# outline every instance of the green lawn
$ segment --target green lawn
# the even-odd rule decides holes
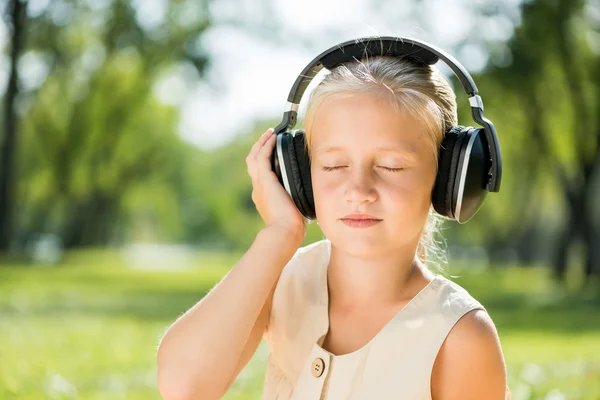
[[[210,289],[215,282],[236,262],[238,255],[197,254],[196,268],[171,272],[128,268],[118,253],[103,251],[84,251],[70,254],[58,267],[0,265],[0,399],[40,399],[161,399],[156,387],[155,352],[159,339],[169,324]],[[463,271],[457,282],[466,288],[487,307],[498,328],[509,368],[509,382],[514,399],[600,399],[600,290],[582,292],[560,290],[552,284],[545,270],[540,268],[515,269],[509,267],[475,273]],[[241,373],[226,399],[256,399],[260,397],[267,353],[263,342],[248,367]],[[451,272],[457,274],[460,270],[454,267]]]

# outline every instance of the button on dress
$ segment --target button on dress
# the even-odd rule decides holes
[[[332,244],[327,238],[299,249],[282,271],[274,293],[271,314],[263,337],[269,350],[262,400],[383,400],[388,399],[431,400],[430,382],[432,369],[438,352],[451,329],[462,316],[473,309],[486,309],[462,287],[441,275],[437,275],[364,346],[350,353],[336,356],[321,347],[329,328],[327,274]]]

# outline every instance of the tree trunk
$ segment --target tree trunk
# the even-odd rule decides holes
[[[18,85],[18,72],[17,63],[23,48],[27,1],[10,0],[7,17],[11,39],[10,46],[10,70],[5,99],[4,135],[0,140],[0,251],[8,250],[12,237],[13,209],[15,165],[15,156],[17,144],[17,116],[15,110],[15,105],[19,90]]]
[[[592,274],[600,269],[600,259],[598,249],[599,244],[596,240],[595,233],[593,226],[593,221],[589,220],[583,220],[583,235],[585,246],[585,274],[586,282],[588,281]]]
[[[118,213],[118,199],[114,199],[108,198],[99,194],[95,194],[91,199],[83,204],[78,204],[74,207],[70,217],[66,223],[62,234],[63,242],[65,248],[73,248],[89,246],[102,246],[110,243],[112,234]]]
[[[586,282],[589,282],[591,275],[595,273],[600,273],[600,229],[594,218],[595,213],[594,206],[598,202],[594,198],[595,193],[593,189],[593,171],[587,175],[587,181],[584,190],[585,208],[586,212],[582,220],[582,234],[585,247],[584,262]]]
[[[581,193],[572,194],[567,194],[568,212],[568,218],[565,229],[559,237],[557,245],[556,254],[554,261],[554,267],[555,277],[564,283],[566,276],[566,272],[569,261],[569,253],[573,244],[576,243],[577,238],[582,232],[582,222],[586,216],[583,206],[584,202]]]

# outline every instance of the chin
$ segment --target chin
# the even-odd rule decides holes
[[[337,247],[346,253],[358,258],[374,258],[385,254],[389,254],[389,250],[384,247],[380,241],[352,238],[344,239],[342,243],[335,246]]]
[[[373,228],[360,229],[350,228],[341,222],[337,222],[341,225],[337,226],[333,229],[329,229],[321,225],[322,230],[325,235],[331,242],[333,246],[348,253],[358,257],[365,257],[388,253],[393,243],[388,243],[382,236],[382,232],[374,232]],[[389,242],[396,242],[391,237]]]

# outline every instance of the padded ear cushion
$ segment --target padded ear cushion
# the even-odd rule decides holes
[[[452,199],[453,191],[456,175],[456,170],[460,153],[461,146],[464,141],[464,132],[467,128],[459,125],[452,128],[446,133],[440,147],[438,161],[438,170],[435,184],[432,193],[432,203],[437,213],[450,218],[454,218],[452,206]]]
[[[293,182],[290,182],[290,188],[292,192],[292,197],[299,211],[306,217],[310,219],[315,219],[312,185],[310,174],[310,163],[307,156],[304,151],[304,137],[303,132],[296,131],[295,136],[287,135],[288,145],[288,151],[287,156],[289,161]]]
[[[311,162],[308,153],[305,149],[305,130],[297,130],[294,136],[294,148],[296,152],[296,156],[305,197],[308,206],[307,213],[311,219],[315,218],[315,212],[313,192],[311,173]]]
[[[461,156],[464,152],[464,149],[467,144],[468,132],[470,128],[464,128],[457,133],[457,137],[451,153],[450,169],[448,175],[448,179],[445,198],[446,206],[450,213],[452,218],[456,219],[455,211],[456,209],[458,191],[455,189],[459,182],[459,163]]]

